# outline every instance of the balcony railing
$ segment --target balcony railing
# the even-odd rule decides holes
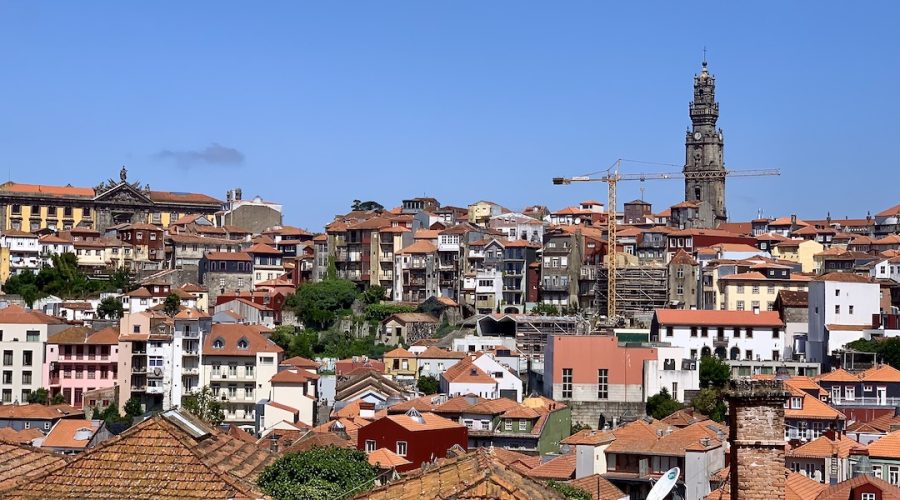
[[[210,376],[210,380],[233,381],[255,381],[256,379],[254,374],[234,374],[217,372],[213,372]]]
[[[199,375],[199,368],[183,368],[182,370],[182,374],[185,375]]]
[[[900,397],[893,397],[862,396],[851,399],[844,397],[832,399],[832,404],[838,406],[884,406],[895,407],[900,406]]]
[[[569,283],[543,283],[541,286],[542,289],[548,291],[568,291],[569,287]]]
[[[147,372],[147,367],[145,366],[133,366],[132,369],[132,373],[135,374],[146,374]]]

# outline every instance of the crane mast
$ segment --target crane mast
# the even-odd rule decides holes
[[[617,315],[616,278],[617,263],[616,258],[617,236],[616,211],[617,183],[623,181],[671,180],[686,179],[713,179],[729,177],[774,176],[780,175],[780,171],[776,169],[708,171],[653,173],[637,173],[621,174],[620,170],[622,159],[618,159],[603,177],[582,176],[570,177],[553,177],[553,185],[559,185],[584,182],[605,182],[608,187],[607,214],[607,254],[606,258],[607,272],[607,321],[613,323]]]

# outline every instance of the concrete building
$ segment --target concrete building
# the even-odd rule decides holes
[[[71,327],[49,336],[46,346],[46,358],[43,364],[43,379],[51,397],[61,393],[66,403],[78,408],[83,408],[85,393],[98,389],[112,388],[118,378],[118,343],[119,329],[111,326],[96,332],[86,327]]]
[[[247,200],[242,199],[242,191],[240,187],[226,192],[226,199],[223,209],[215,214],[217,226],[236,226],[245,228],[255,234],[259,234],[274,226],[282,226],[282,215],[283,208],[281,204],[263,200],[259,195]]]
[[[777,312],[727,311],[711,311],[707,310],[689,311],[660,309],[655,312],[651,326],[650,342],[665,342],[688,350],[690,358],[697,359],[706,355],[715,355],[722,359],[768,360],[777,361],[782,359],[784,348],[784,324]]]
[[[507,213],[492,217],[488,224],[489,228],[499,232],[504,235],[505,239],[510,241],[521,240],[542,244],[544,231],[544,225],[543,221],[532,218],[520,213]]]
[[[686,252],[682,249],[672,258],[668,265],[669,290],[668,294],[670,305],[681,309],[697,309],[698,305],[699,273],[699,267],[696,261]]]
[[[551,399],[563,402],[573,409],[573,421],[587,424],[596,427],[600,415],[604,415],[608,421],[629,411],[637,416],[644,413],[645,390],[643,369],[645,361],[657,361],[659,352],[653,347],[621,347],[616,336],[600,335],[549,335],[544,356],[543,395]]]
[[[250,292],[253,288],[254,281],[253,268],[253,258],[246,252],[206,252],[199,264],[199,282],[207,287],[209,291],[209,303],[215,304],[217,295],[228,293],[243,292]]]
[[[0,244],[8,253],[8,275],[17,275],[27,270],[37,273],[42,263],[41,254],[41,246],[37,235],[17,230],[6,230],[0,237]]]
[[[210,332],[203,340],[202,355],[203,380],[222,401],[225,414],[225,422],[256,432],[257,419],[256,410],[257,402],[270,396],[272,392],[271,381],[278,371],[283,352],[281,348],[259,333],[259,327],[252,325],[230,324],[214,324]]]
[[[30,393],[46,386],[49,381],[43,379],[43,368],[45,361],[45,345],[49,337],[58,333],[70,326],[60,320],[36,311],[29,310],[17,305],[10,305],[0,310],[0,369],[2,373],[0,380],[0,404],[25,403]]]
[[[678,347],[669,347],[661,345],[656,347],[657,358],[644,361],[643,373],[644,395],[644,400],[659,393],[663,388],[667,389],[670,395],[679,402],[686,402],[685,395],[686,391],[696,391],[700,389],[699,372],[699,360],[689,358],[684,348]]]
[[[801,264],[801,272],[808,273],[814,273],[819,271],[815,257],[815,255],[825,250],[825,246],[818,242],[813,240],[788,240],[781,241],[773,245],[771,252],[773,258],[785,260]]]
[[[809,283],[809,314],[807,356],[808,360],[830,366],[829,357],[835,350],[843,348],[847,343],[863,338],[863,330],[871,329],[873,315],[880,313],[880,286],[869,277],[848,273],[829,273],[815,279]]]
[[[398,251],[394,258],[393,293],[393,301],[421,302],[430,297],[440,295],[437,268],[437,247],[432,243],[425,241],[418,241]]]

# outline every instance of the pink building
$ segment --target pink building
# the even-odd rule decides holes
[[[43,380],[47,381],[51,396],[62,393],[66,403],[82,409],[84,393],[89,390],[112,387],[116,384],[118,355],[118,329],[111,327],[94,332],[89,327],[71,327],[49,337],[47,343],[47,354],[43,367]]]
[[[642,408],[644,399],[644,361],[657,360],[657,349],[650,347],[624,347],[614,335],[550,335],[548,339],[544,357],[544,395],[555,400],[580,402],[639,403]]]

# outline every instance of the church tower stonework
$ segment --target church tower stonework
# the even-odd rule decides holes
[[[699,202],[697,219],[691,224],[693,227],[712,228],[727,220],[725,201],[725,181],[726,173],[723,157],[724,140],[722,130],[715,128],[720,110],[715,98],[715,76],[708,72],[707,63],[704,59],[700,73],[694,76],[694,90],[693,99],[689,107],[692,126],[686,133],[686,158],[683,172],[685,177],[685,202]]]

